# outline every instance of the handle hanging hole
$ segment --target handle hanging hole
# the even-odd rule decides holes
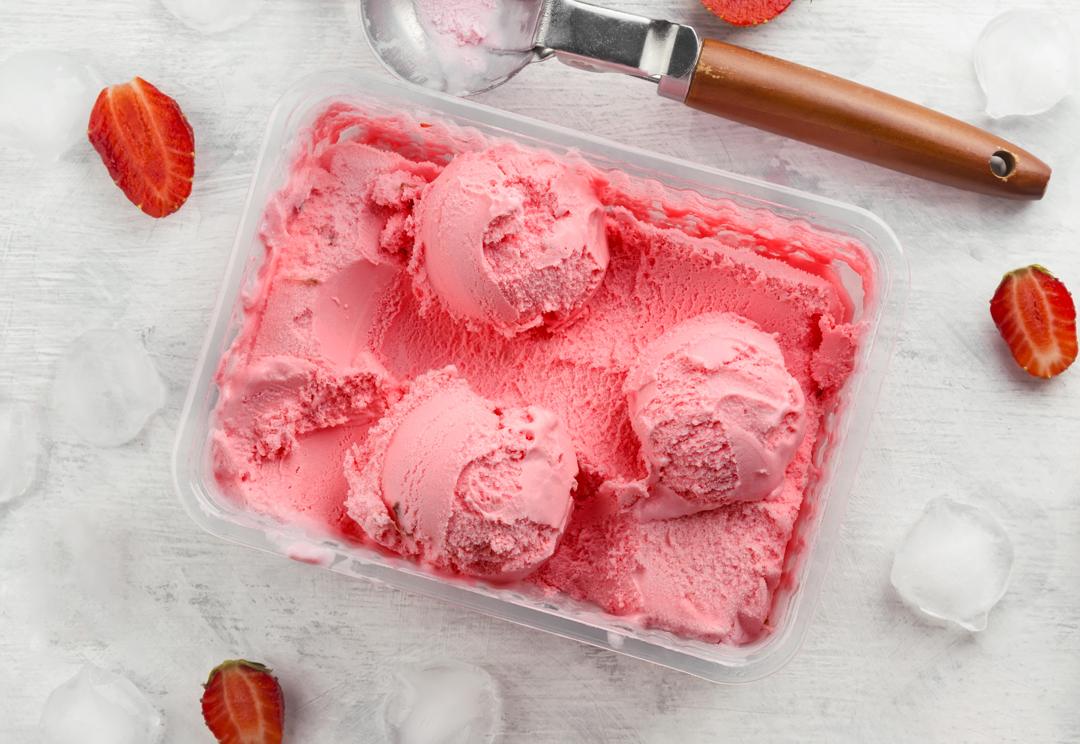
[[[991,155],[989,159],[989,167],[993,175],[1002,180],[1006,180],[1015,172],[1016,166],[1016,158],[1012,153],[1005,150],[998,150]]]

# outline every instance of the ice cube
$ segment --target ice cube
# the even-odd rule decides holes
[[[123,331],[101,329],[91,331],[76,339],[59,363],[53,387],[53,416],[58,428],[71,430],[86,442],[104,447],[119,446],[135,438],[154,414],[162,408],[166,400],[166,389],[143,344],[133,335]]]
[[[264,0],[161,0],[167,10],[185,25],[204,34],[217,34],[236,28],[251,19]]]
[[[85,61],[73,55],[47,50],[31,50],[13,54],[0,65],[0,143],[28,151],[45,161],[56,161],[77,142],[85,141],[90,112],[97,96],[103,87],[102,79]]]
[[[985,27],[976,44],[974,61],[976,74],[987,99],[986,112],[996,118],[1013,115],[1035,115],[1049,110],[1070,93],[1073,84],[1075,60],[1073,53],[1074,40],[1068,25],[1057,13],[1031,10],[1011,10],[996,17]]]
[[[0,504],[8,502],[20,496],[28,491],[36,479],[43,448],[37,417],[28,405],[20,403],[0,400]]]
[[[936,498],[928,504],[923,514],[910,530],[896,552],[891,573],[891,581],[900,597],[910,606],[933,618],[953,623],[970,631],[980,631],[986,629],[988,614],[1006,592],[1013,561],[1013,546],[1003,527],[986,510],[944,498]]]
[[[483,668],[458,662],[438,662],[400,672],[397,676],[397,687],[389,696],[384,710],[388,741],[394,744],[486,744],[495,738],[501,719],[501,702],[495,681]]]
[[[164,739],[164,721],[162,716],[136,686],[127,678],[87,664],[73,678],[56,689],[49,697],[42,712],[40,727],[43,744],[157,744]]]

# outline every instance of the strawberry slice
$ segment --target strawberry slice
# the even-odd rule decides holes
[[[1078,356],[1078,343],[1076,326],[1076,311],[1072,297],[1064,285],[1042,266],[1034,265],[1007,273],[996,291],[991,302],[991,316],[1018,364],[1033,376],[1048,378],[1058,375],[1070,366]]]
[[[702,0],[705,7],[719,17],[731,24],[742,26],[749,26],[764,23],[774,18],[788,8],[793,0]]]
[[[137,76],[131,82],[106,88],[100,93],[92,110],[88,128],[89,140],[101,157],[112,178],[133,204],[152,217],[164,217],[179,209],[191,193],[194,170],[194,138],[192,129],[176,101]]]
[[[220,744],[280,744],[283,738],[284,716],[284,699],[278,680],[265,665],[243,660],[229,660],[216,667],[211,673],[205,687],[201,702],[204,720]]]

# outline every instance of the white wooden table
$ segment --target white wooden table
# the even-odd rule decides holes
[[[258,19],[236,31],[208,38],[179,26],[155,0],[0,0],[0,57],[31,46],[84,50],[111,82],[142,75],[180,99],[198,134],[199,153],[194,195],[180,214],[152,222],[121,199],[87,145],[48,170],[11,151],[0,151],[0,395],[43,404],[57,356],[73,338],[90,328],[113,325],[140,332],[170,388],[169,406],[132,445],[104,451],[58,437],[36,490],[0,510],[0,742],[33,742],[41,703],[85,660],[129,675],[168,716],[170,742],[206,742],[197,702],[206,673],[217,661],[242,654],[276,666],[286,685],[293,743],[379,742],[378,707],[396,666],[437,656],[473,660],[491,670],[504,687],[506,742],[877,741],[1077,741],[1080,730],[1080,368],[1049,384],[1029,381],[1008,361],[989,319],[987,303],[1002,272],[1037,260],[1080,290],[1080,100],[1073,98],[1041,118],[995,122],[985,118],[971,63],[972,43],[990,17],[1019,4],[1047,6],[1077,24],[1072,0],[796,0],[789,12],[763,29],[728,32],[690,0],[625,0],[611,5],[686,20],[752,47],[856,78],[992,128],[1044,157],[1057,171],[1043,203],[1019,205],[947,190],[679,108],[636,80],[588,75],[553,63],[534,66],[484,102],[665,153],[854,202],[880,214],[898,233],[911,261],[913,294],[821,603],[801,653],[786,669],[757,685],[727,688],[414,596],[373,588],[341,576],[220,542],[191,524],[172,493],[168,463],[182,399],[202,342],[270,108],[282,90],[309,72],[344,66],[376,70],[351,0],[269,0]],[[990,508],[1012,533],[1017,556],[1011,589],[979,636],[928,627],[899,605],[886,582],[893,548],[929,498],[946,494]]]

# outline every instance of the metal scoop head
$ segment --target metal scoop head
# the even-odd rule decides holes
[[[482,92],[503,83],[538,56],[534,49],[536,34],[544,7],[544,0],[361,0],[360,6],[363,23],[370,44],[381,61],[393,74],[419,85],[457,95],[469,95]]]
[[[661,94],[681,100],[685,95],[700,49],[698,37],[691,27],[617,11],[578,0],[361,0],[361,12],[367,36],[376,54],[391,72],[413,83],[462,96],[478,93],[503,83],[530,62],[553,56],[572,66],[599,72],[618,72],[658,82]]]

